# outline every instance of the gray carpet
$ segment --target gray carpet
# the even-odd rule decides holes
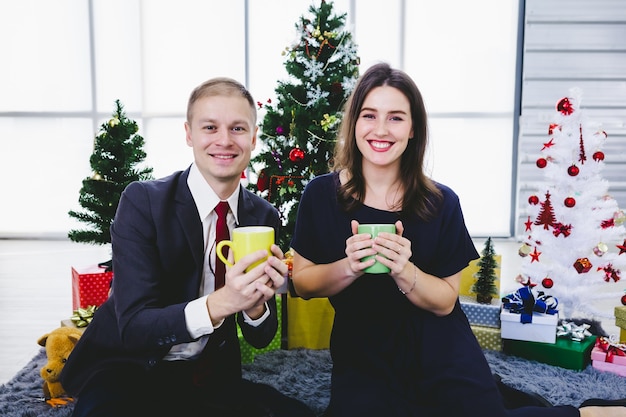
[[[610,373],[598,372],[590,366],[582,371],[572,371],[502,354],[494,351],[485,351],[486,357],[494,373],[501,375],[503,382],[515,387],[540,393],[554,404],[579,405],[584,399],[592,397],[611,399],[626,398],[626,378]],[[274,386],[286,394],[300,399],[321,415],[328,402],[331,363],[328,351],[298,350],[279,350],[259,355],[252,364],[244,365],[244,376],[253,381],[263,382]],[[43,349],[38,355],[10,381],[0,387],[0,416],[9,417],[41,417],[54,416],[65,417],[71,415],[72,405],[56,408],[52,408],[42,400],[41,380],[38,371],[45,362]]]

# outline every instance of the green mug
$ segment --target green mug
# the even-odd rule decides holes
[[[217,245],[217,255],[226,265],[233,266],[223,254],[222,250],[225,245],[233,251],[235,263],[245,256],[262,249],[268,251],[268,257],[271,252],[271,247],[274,242],[275,237],[273,228],[266,226],[246,226],[235,228],[232,232],[231,240],[226,240],[220,241]],[[267,256],[259,261],[249,266],[246,270],[247,272],[267,260]]]
[[[396,234],[396,229],[394,224],[358,224],[358,233],[369,233],[373,239],[378,235],[379,232],[386,232]],[[373,265],[365,269],[364,272],[372,274],[377,274],[388,273],[391,271],[388,267],[377,261]],[[364,262],[375,257],[375,255],[371,255],[360,260]]]

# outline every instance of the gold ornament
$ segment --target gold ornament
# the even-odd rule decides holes
[[[320,124],[323,130],[326,132],[337,122],[337,117],[334,115],[330,116],[329,114],[324,114],[323,116],[323,120],[320,121]]]
[[[120,122],[120,121],[117,117],[113,117],[115,118],[110,119],[108,123],[110,127],[112,127],[117,126]]]
[[[524,257],[528,256],[529,255],[531,251],[531,247],[528,244],[524,243],[520,248],[518,252],[519,256]]]
[[[97,172],[93,174],[91,178],[92,180],[101,181],[103,179],[101,175]]]
[[[596,256],[600,257],[604,255],[608,250],[608,246],[605,243],[601,242],[599,243],[598,243],[596,247],[594,247],[593,251]]]

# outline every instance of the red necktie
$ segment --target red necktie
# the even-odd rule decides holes
[[[216,244],[223,240],[229,240],[229,232],[226,219],[229,208],[228,202],[220,201],[214,210],[218,216],[216,224]],[[225,265],[216,255],[215,266],[215,289],[217,290],[223,286],[225,282]],[[222,251],[226,251],[229,249],[225,246]]]

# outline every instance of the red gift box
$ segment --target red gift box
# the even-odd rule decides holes
[[[591,269],[592,265],[589,260],[588,258],[578,258],[573,265],[579,274],[588,272]]]
[[[86,308],[92,305],[99,306],[107,300],[113,275],[112,271],[106,272],[106,267],[101,267],[97,265],[90,265],[90,266],[79,268],[72,267],[72,294],[73,310],[80,308]]]

